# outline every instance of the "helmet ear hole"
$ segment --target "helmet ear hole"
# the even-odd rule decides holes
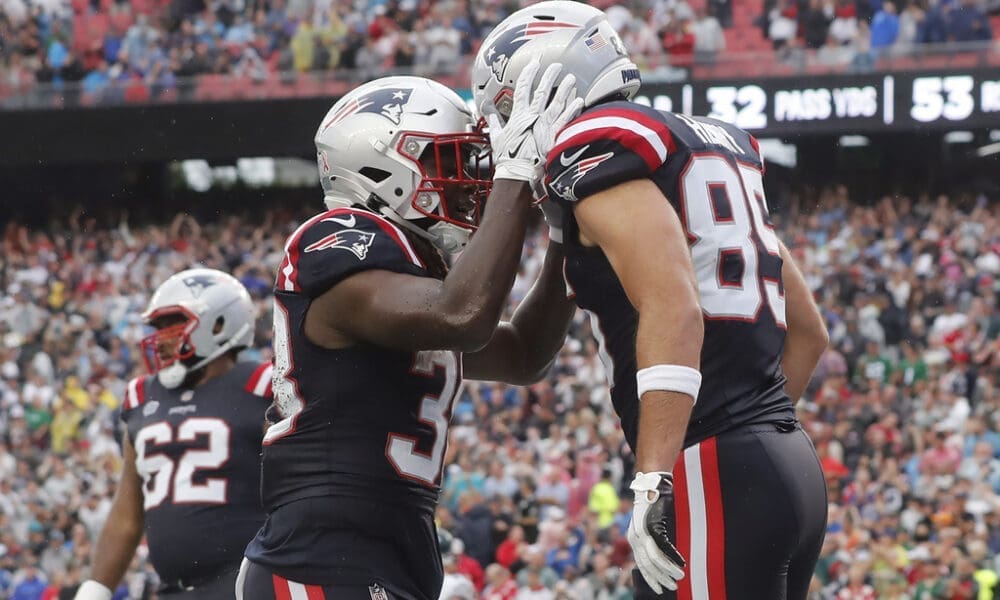
[[[361,168],[358,172],[361,175],[376,183],[380,183],[393,175],[389,171],[369,166]]]
[[[212,331],[213,335],[217,335],[222,332],[225,325],[225,319],[222,315],[216,319],[216,320]]]

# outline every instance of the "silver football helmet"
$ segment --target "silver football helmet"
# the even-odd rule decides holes
[[[170,277],[156,289],[143,316],[144,323],[158,328],[141,342],[142,352],[148,371],[156,374],[161,384],[170,389],[180,386],[189,374],[203,367],[226,352],[252,346],[254,337],[255,309],[248,291],[237,279],[221,271],[204,268],[196,268],[180,272]]]
[[[335,103],[321,123],[315,137],[319,172],[327,208],[361,205],[380,214],[450,253],[462,249],[478,224],[481,205],[491,186],[490,150],[487,136],[480,132],[468,106],[454,91],[434,81],[419,77],[395,76],[382,78],[358,87]]]
[[[553,63],[563,63],[562,75],[573,74],[576,78],[577,96],[583,99],[586,108],[604,99],[617,95],[629,100],[637,93],[641,84],[638,68],[628,55],[623,42],[602,11],[585,4],[566,0],[555,0],[537,3],[513,13],[494,28],[481,45],[472,68],[472,88],[476,110],[483,116],[496,112],[504,120],[510,117],[515,83],[524,67],[537,56],[541,62],[540,73]]]

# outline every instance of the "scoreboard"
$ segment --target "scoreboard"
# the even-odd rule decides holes
[[[643,85],[636,101],[664,110],[717,118],[759,135],[784,136],[818,133],[836,133],[845,134],[880,131],[918,131],[928,129],[965,129],[1000,128],[1000,69],[984,69],[946,72],[917,72],[837,75],[766,79],[754,82],[704,81],[673,83],[650,82]]]

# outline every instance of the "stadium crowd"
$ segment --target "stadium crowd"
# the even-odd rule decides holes
[[[1000,398],[996,388],[1000,364],[1000,312],[995,308],[1000,279],[1000,203],[968,198],[887,198],[864,204],[852,200],[846,187],[836,186],[798,200],[773,220],[816,293],[833,339],[797,411],[816,444],[830,492],[828,533],[814,581],[814,599],[992,599],[1000,567]],[[260,310],[256,346],[245,359],[270,358],[270,288],[285,237],[305,214],[271,211],[261,223],[234,216],[206,224],[180,213],[170,224],[107,227],[80,211],[43,232],[7,222],[0,254],[0,597],[27,600],[68,598],[87,573],[95,538],[108,514],[121,459],[116,437],[116,413],[129,378],[144,372],[136,345],[145,332],[139,317],[150,291],[170,274],[197,263],[230,271],[249,288]],[[627,484],[633,463],[610,405],[602,360],[585,314],[580,313],[549,377],[530,388],[468,381],[454,411],[438,518],[447,574],[443,597],[487,600],[630,599],[630,549],[625,536],[632,506]],[[530,237],[511,297],[511,307],[523,298],[540,266],[547,239],[540,230]],[[150,599],[157,579],[141,549],[116,598]]]
[[[366,81],[373,74],[398,70],[420,74],[454,74],[491,28],[526,0],[359,0],[352,2],[342,0],[151,0],[0,0],[0,97],[55,87],[65,103],[117,103],[185,97],[193,91],[192,76],[225,75],[252,81],[295,81],[295,73],[316,72],[322,77],[343,77]],[[796,48],[806,48],[821,64],[866,66],[882,53],[907,51],[917,45],[992,39],[991,24],[986,15],[987,0],[915,0],[896,4],[879,0],[771,0],[746,7],[723,0],[632,0],[625,2],[598,1],[592,4],[604,8],[633,56],[645,57],[641,66],[711,64],[733,37],[737,52],[762,50],[770,40],[783,58]],[[740,30],[732,37],[725,29]],[[763,32],[753,28],[754,18]]]

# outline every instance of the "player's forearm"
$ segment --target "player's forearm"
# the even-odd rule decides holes
[[[693,297],[685,301],[681,293],[673,302],[659,301],[643,310],[640,305],[640,317],[636,343],[637,370],[658,365],[674,365],[699,369],[704,330],[704,324],[699,306]],[[649,390],[640,399],[640,414],[636,470],[641,472],[660,471],[671,471],[683,445],[687,426],[695,400],[690,395],[673,391]]]
[[[480,348],[487,343],[497,325],[518,268],[530,210],[531,190],[528,184],[502,179],[494,182],[493,190],[487,202],[482,224],[445,280],[440,294],[440,305],[445,315],[453,315],[456,322]]]
[[[658,390],[645,392],[641,401],[635,471],[640,472],[671,472],[684,445],[686,431],[694,403],[689,395]]]
[[[524,378],[531,382],[537,381],[545,374],[565,340],[576,306],[567,296],[562,271],[565,253],[562,244],[550,242],[544,262],[538,278],[511,318],[511,325],[521,342],[522,367]]]
[[[111,589],[115,588],[122,580],[134,555],[143,533],[142,523],[135,523],[132,519],[116,517],[113,510],[101,531],[95,550],[91,578]]]

